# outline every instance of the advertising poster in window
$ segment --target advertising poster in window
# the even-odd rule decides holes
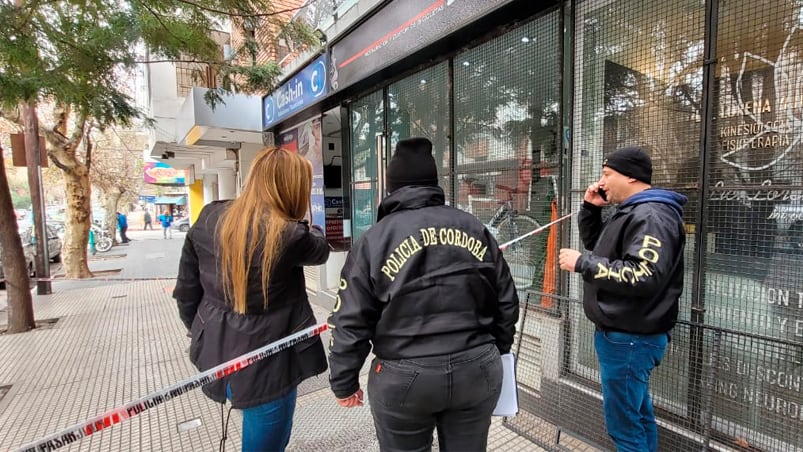
[[[311,162],[313,170],[312,192],[311,199],[312,223],[324,227],[326,222],[325,215],[324,185],[323,181],[322,132],[320,118],[314,118],[280,134],[279,139],[279,144],[282,149],[297,153]]]
[[[148,184],[167,185],[186,185],[186,175],[184,170],[178,170],[165,163],[156,161],[149,161],[144,163],[143,168],[144,182]]]

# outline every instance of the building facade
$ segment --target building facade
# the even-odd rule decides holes
[[[140,88],[146,101],[146,108],[154,122],[149,143],[147,156],[186,173],[184,181],[189,193],[189,214],[192,222],[196,219],[204,205],[216,200],[233,199],[238,195],[253,160],[259,151],[264,147],[261,123],[260,95],[225,94],[221,103],[214,108],[209,105],[205,97],[208,91],[221,88],[221,78],[212,65],[204,63],[161,61],[143,65],[143,82]],[[231,23],[222,23],[219,30],[210,30],[210,36],[219,44],[220,60],[233,60],[240,65],[259,64],[281,60],[283,65],[291,64],[298,53],[296,47],[282,39],[281,28],[292,19],[293,13],[302,6],[303,0],[282,0],[273,5],[275,14],[269,17],[237,18]],[[243,43],[253,41],[254,54],[243,54]]]
[[[397,141],[414,135],[431,138],[447,203],[475,214],[502,242],[579,208],[585,187],[599,178],[604,157],[625,145],[643,145],[653,156],[655,185],[676,190],[689,198],[684,218],[688,234],[685,258],[686,275],[679,320],[663,363],[653,375],[652,388],[661,431],[661,450],[684,450],[704,447],[768,450],[799,450],[803,441],[803,95],[803,4],[794,0],[737,1],[725,0],[586,0],[543,2],[504,0],[397,0],[353,2],[340,12],[343,19],[355,14],[358,19],[330,26],[326,51],[309,59],[308,64],[263,101],[263,126],[281,146],[285,141],[321,160],[324,219],[331,239],[343,252],[375,222],[377,204],[385,193],[384,169]],[[582,313],[580,278],[557,271],[556,250],[562,246],[581,248],[576,223],[566,222],[506,252],[524,305],[516,346],[522,414],[507,424],[543,446],[556,442],[562,430],[603,448],[612,448],[604,429],[598,368],[593,347],[593,326]],[[332,297],[342,259],[338,257],[310,277],[312,290]],[[314,67],[326,66],[326,89],[315,97]]]

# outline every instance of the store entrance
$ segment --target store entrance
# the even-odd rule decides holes
[[[327,238],[334,251],[346,251],[349,232],[344,229],[344,204],[342,140],[341,126],[340,107],[324,112],[322,119],[322,147],[323,169],[324,200]]]
[[[350,190],[351,196],[351,228],[352,240],[355,241],[375,223],[377,209],[381,198],[385,194],[382,188],[384,180],[381,174],[384,168],[380,162],[385,156],[385,127],[383,91],[378,90],[357,100],[349,105],[349,112],[351,184]]]

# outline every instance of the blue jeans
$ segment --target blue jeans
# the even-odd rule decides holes
[[[289,443],[295,406],[297,397],[297,389],[293,388],[288,394],[283,397],[267,403],[254,407],[241,410],[243,416],[241,452],[257,452],[278,451],[283,452]],[[231,397],[231,388],[227,385],[227,395]]]
[[[667,346],[668,338],[666,334],[648,335],[641,335],[617,332],[608,332],[596,331],[595,336],[595,348],[599,359],[603,398],[603,405],[607,430],[619,452],[652,452],[658,449],[658,433],[651,399],[649,393],[649,378],[653,369],[660,364]]]

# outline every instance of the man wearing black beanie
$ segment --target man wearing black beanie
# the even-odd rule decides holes
[[[500,354],[510,353],[518,317],[518,297],[511,274],[494,238],[478,219],[467,213],[445,205],[444,191],[438,186],[437,168],[432,155],[432,143],[424,137],[400,141],[387,167],[387,183],[390,193],[378,208],[377,222],[353,245],[343,269],[336,303],[328,323],[331,329],[330,360],[330,385],[341,407],[361,406],[363,397],[358,375],[371,348],[376,356],[370,367],[367,392],[381,450],[431,450],[434,430],[437,426],[441,451],[485,451],[491,416],[501,391],[502,369]]]
[[[685,229],[682,215],[686,197],[675,192],[651,187],[652,177],[652,160],[642,148],[628,147],[613,152],[604,159],[601,179],[587,188],[578,219],[580,236],[589,254],[583,254],[573,249],[561,249],[559,255],[560,269],[580,273],[584,282],[583,301],[585,314],[596,326],[594,345],[599,359],[606,427],[618,451],[656,451],[658,447],[658,433],[649,392],[649,375],[662,359],[673,327],[677,320],[679,298],[683,289],[683,255],[685,243]],[[601,214],[602,207],[612,203],[618,206],[604,224]]]

